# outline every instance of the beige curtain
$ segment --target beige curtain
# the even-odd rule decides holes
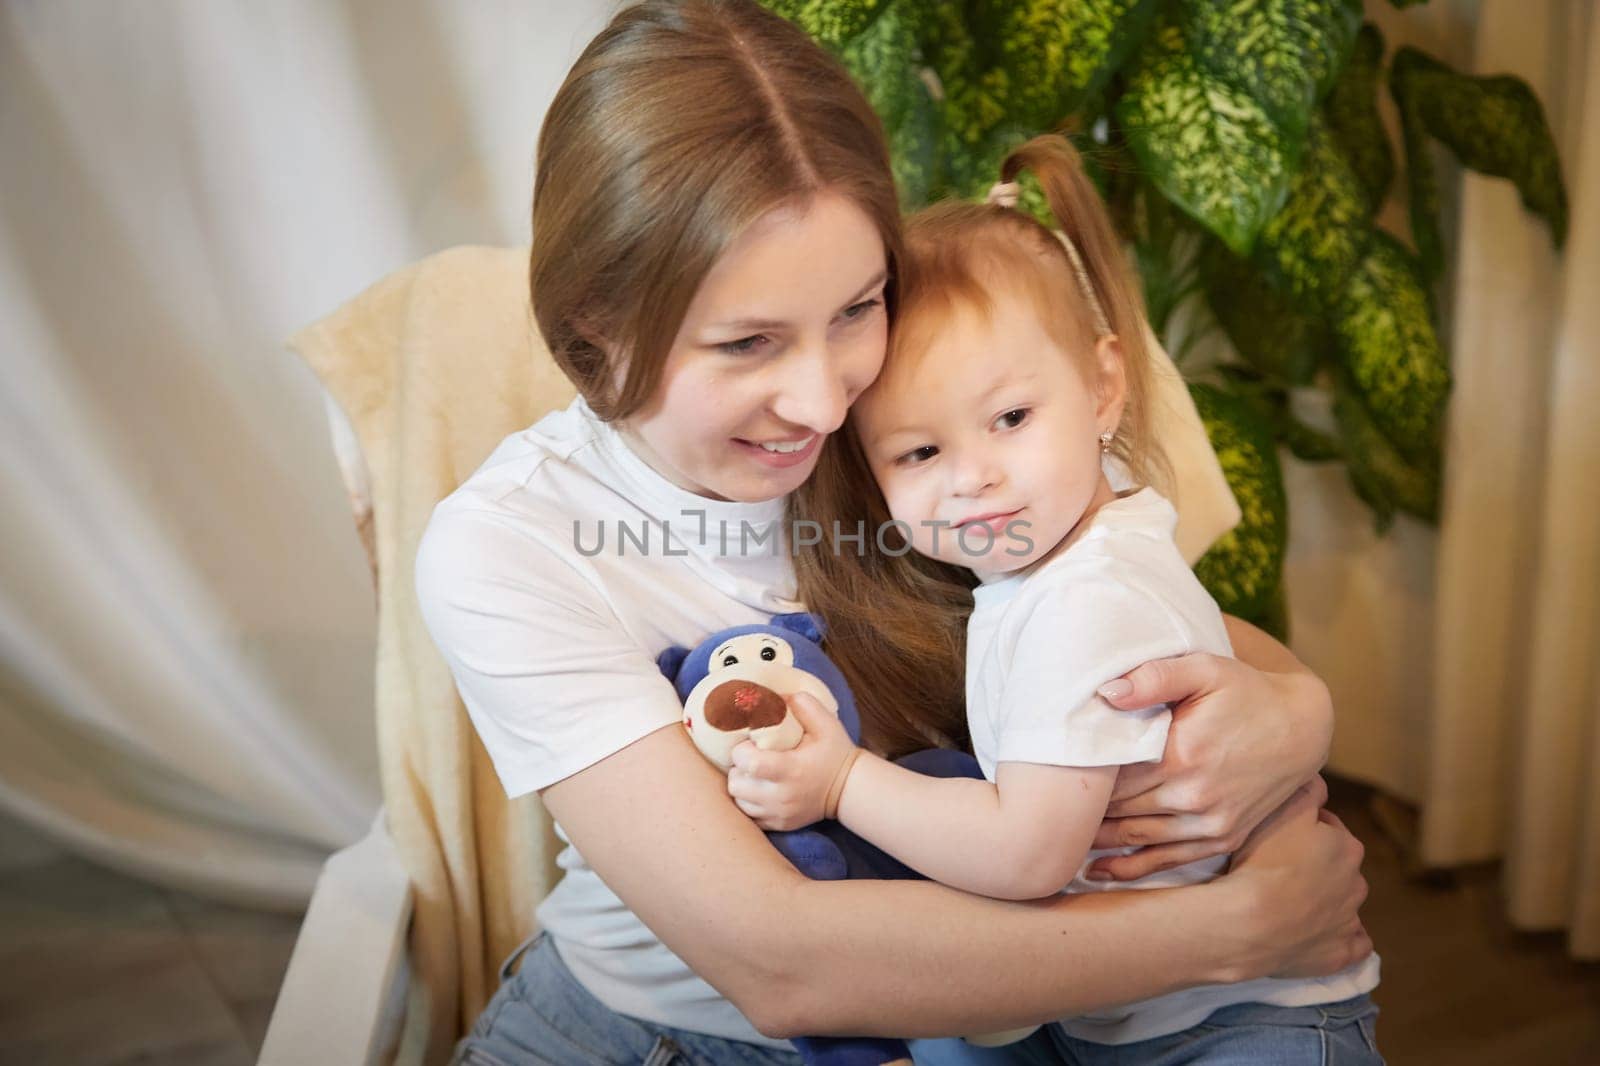
[[[1448,442],[1449,468],[1438,548],[1433,701],[1426,739],[1420,850],[1424,864],[1444,866],[1503,856],[1510,918],[1521,929],[1567,929],[1574,955],[1600,959],[1600,704],[1595,667],[1600,643],[1600,305],[1600,23],[1589,0],[1487,0],[1474,27],[1477,73],[1511,72],[1527,80],[1544,102],[1562,152],[1571,205],[1571,228],[1565,252],[1554,252],[1546,226],[1526,212],[1507,183],[1468,174],[1463,180],[1453,336],[1456,379]]]
[[[1511,73],[1527,81],[1545,105],[1561,154],[1572,211],[1566,247],[1556,250],[1547,225],[1527,212],[1509,182],[1460,171],[1447,150],[1434,145],[1449,261],[1439,293],[1442,330],[1452,355],[1456,386],[1451,402],[1443,512],[1438,529],[1403,517],[1381,537],[1337,464],[1309,465],[1285,458],[1292,522],[1287,573],[1293,646],[1333,688],[1339,717],[1330,767],[1416,807],[1414,850],[1423,866],[1444,867],[1503,858],[1510,920],[1520,929],[1567,929],[1574,956],[1600,958],[1600,702],[1593,663],[1600,650],[1600,443],[1594,427],[1600,404],[1600,198],[1600,19],[1591,0],[1445,0],[1397,11],[1385,0],[1368,0],[1367,11],[1393,49],[1410,44],[1474,75]],[[1402,175],[1379,219],[1402,238],[1409,232]],[[1399,145],[1397,116],[1382,93],[1392,143]]]

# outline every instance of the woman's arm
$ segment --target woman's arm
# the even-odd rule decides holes
[[[1191,861],[1236,850],[1246,835],[1286,798],[1315,775],[1326,760],[1333,729],[1333,707],[1326,685],[1283,645],[1247,622],[1225,617],[1237,659],[1200,654],[1146,663],[1100,691],[1116,707],[1133,710],[1164,702],[1174,705],[1173,721],[1162,761],[1127,767],[1118,778],[1106,820],[1096,838],[1095,847],[1143,846],[1136,854],[1099,860],[1090,873],[1126,880]]]
[[[1003,1029],[1144,998],[1191,985],[1261,976],[1334,972],[1371,950],[1355,914],[1366,890],[1359,873],[1360,845],[1335,824],[1320,822],[1309,795],[1284,808],[1223,879],[1182,889],[1075,896],[1021,904],[984,899],[928,882],[807,882],[727,798],[723,777],[696,752],[680,728],[663,728],[542,791],[543,801],[592,868],[667,945],[771,1036],[859,1033],[918,1037]]]

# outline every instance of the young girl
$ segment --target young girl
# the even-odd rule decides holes
[[[1110,852],[1093,849],[1120,767],[1161,758],[1171,716],[1164,705],[1133,714],[1113,709],[1097,691],[1139,662],[1197,652],[1232,655],[1221,614],[1171,540],[1176,514],[1156,488],[1164,464],[1146,429],[1150,374],[1142,307],[1101,202],[1066,139],[1047,135],[1025,144],[1008,159],[988,205],[953,203],[930,208],[908,223],[898,313],[886,362],[796,505],[824,528],[852,527],[862,515],[889,520],[913,553],[872,555],[825,542],[801,561],[802,596],[837,628],[829,649],[848,659],[859,653],[869,627],[885,636],[869,654],[890,657],[939,630],[954,574],[975,576],[966,628],[965,719],[983,780],[926,778],[856,748],[829,715],[801,711],[809,737],[793,752],[737,751],[729,792],[764,828],[789,828],[795,817],[829,817],[935,881],[999,899],[1022,900],[1110,887],[1089,865]],[[1051,1040],[1075,1061],[1380,1062],[1369,1026],[1379,958],[1374,954],[1327,978],[1255,980],[1204,986],[1052,1023]],[[1038,177],[1061,231],[1054,234],[1015,208],[1017,174],[1026,167]],[[1176,866],[1127,884],[1140,889],[1208,881],[1226,868],[1224,855]],[[853,498],[848,487],[875,481],[881,498]],[[916,598],[931,588],[942,590],[931,607]],[[926,732],[949,731],[949,722],[928,721]]]

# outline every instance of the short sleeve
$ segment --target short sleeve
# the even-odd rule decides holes
[[[1182,628],[1162,601],[1145,591],[1103,578],[1073,577],[1069,581],[1053,582],[1019,618],[999,703],[996,761],[1081,767],[1119,765],[1160,759],[1164,748],[1171,714],[1164,705],[1131,712],[1115,709],[1096,693],[1100,685],[1149,660],[1184,654],[1193,649]]]
[[[545,787],[598,762],[653,731],[678,721],[682,705],[650,655],[625,629],[579,558],[569,558],[533,531],[488,511],[436,509],[418,548],[415,581],[423,621],[453,675],[459,693],[510,797]]]

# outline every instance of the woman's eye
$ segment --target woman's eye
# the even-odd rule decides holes
[[[737,664],[739,660],[736,655],[730,654],[724,656],[721,665],[725,667]]]
[[[1019,408],[1007,412],[1001,415],[997,421],[1007,428],[1014,428],[1025,421],[1029,413],[1027,408]]]
[[[881,304],[881,300],[877,298],[872,298],[853,305],[843,312],[845,318],[852,320],[863,316]]]
[[[764,335],[751,335],[753,336],[738,339],[733,341],[716,343],[715,347],[720,351],[731,355],[748,354],[756,351],[768,341]]]
[[[776,652],[774,648],[768,647],[763,647],[759,654],[761,659],[765,661],[772,661],[776,659]]]
[[[901,455],[897,461],[902,465],[915,465],[931,459],[939,452],[936,446],[926,445],[907,452]]]

